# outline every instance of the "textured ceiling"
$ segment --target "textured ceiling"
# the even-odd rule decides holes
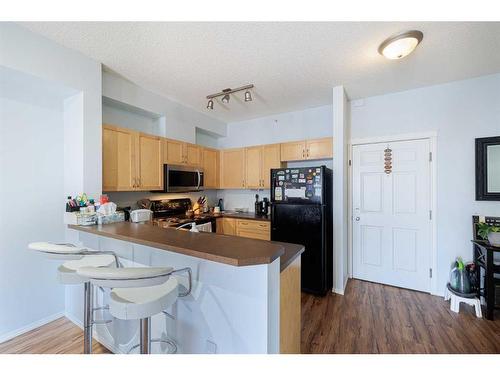
[[[114,71],[143,87],[227,122],[241,120],[328,104],[331,102],[331,88],[343,84],[349,97],[354,99],[500,72],[500,23],[439,23],[417,22],[400,23],[360,22],[298,23],[195,23],[91,22],[81,23],[42,22],[21,24],[59,43],[79,51],[101,62]],[[418,29],[424,32],[424,39],[416,51],[407,58],[397,61],[386,60],[377,53],[378,45],[390,35],[410,29]],[[205,96],[228,87],[235,87],[249,83],[255,84],[253,103],[244,103],[241,98],[232,97],[230,104],[223,107],[217,102],[213,111],[207,111]]]

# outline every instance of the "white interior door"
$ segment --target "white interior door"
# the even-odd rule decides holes
[[[431,198],[430,140],[425,140],[405,141],[353,146],[353,276],[360,279],[428,292],[430,287],[431,243]]]

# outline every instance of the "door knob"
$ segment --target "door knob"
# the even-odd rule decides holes
[[[359,216],[355,218],[356,221],[360,221],[360,217]]]

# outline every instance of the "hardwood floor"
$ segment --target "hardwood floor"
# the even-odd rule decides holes
[[[461,305],[460,314],[456,314],[450,311],[449,302],[445,302],[442,298],[419,292],[351,279],[348,283],[344,296],[330,294],[323,298],[302,294],[302,353],[500,353],[500,313],[495,315],[496,320],[476,319],[472,307]]]
[[[325,297],[317,297],[306,294],[302,294],[302,353],[491,353],[500,353],[500,315],[497,310],[496,320],[476,319],[472,307],[462,305],[458,315],[449,311],[449,304],[441,298],[423,293],[357,280],[349,280],[344,296],[329,294]],[[0,353],[36,353],[45,354],[70,353],[75,354],[82,353],[83,345],[82,330],[64,317],[48,324],[26,333],[0,345]],[[94,353],[110,353],[105,347],[94,341],[93,346]]]
[[[66,318],[61,318],[19,336],[1,344],[0,345],[0,354],[83,354],[83,331],[76,325]],[[94,339],[92,344],[93,353],[100,354],[110,352],[96,341]]]

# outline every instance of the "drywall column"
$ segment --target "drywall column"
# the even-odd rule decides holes
[[[333,237],[334,264],[333,268],[334,272],[333,291],[340,294],[344,294],[344,289],[348,276],[348,237],[347,233],[349,216],[348,211],[348,145],[349,133],[347,100],[343,86],[338,86],[333,89],[333,142],[334,146],[333,169]]]

